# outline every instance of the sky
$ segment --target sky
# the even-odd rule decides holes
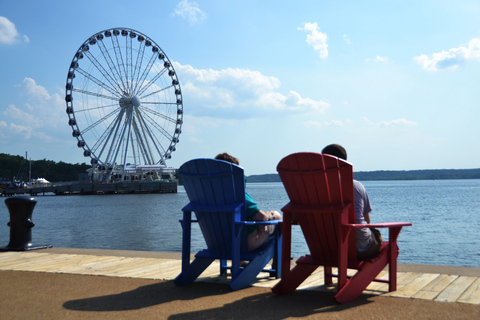
[[[283,2],[266,0],[166,1],[72,1],[1,0],[0,8],[0,153],[25,156],[33,160],[43,159],[73,163],[91,162],[76,145],[65,109],[65,84],[69,66],[80,45],[97,32],[116,27],[136,29],[154,40],[174,64],[183,93],[184,122],[179,142],[167,165],[176,168],[192,158],[213,157],[222,151],[237,156],[247,175],[275,173],[278,162],[288,154],[305,151],[320,152],[327,144],[338,143],[344,146],[356,171],[480,168],[480,127],[477,122],[480,117],[480,1],[431,1],[326,1],[322,0]]]

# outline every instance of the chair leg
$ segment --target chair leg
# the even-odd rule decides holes
[[[324,279],[325,285],[328,285],[333,283],[333,278],[332,267],[326,267],[325,265],[324,270]]]
[[[232,279],[229,285],[232,290],[239,290],[248,287],[254,281],[257,276],[265,267],[268,263],[273,257],[274,253],[274,249],[273,246],[257,256],[251,261],[236,275],[232,275]]]
[[[275,277],[276,279],[281,278],[282,258],[282,237],[281,230],[280,228],[276,228],[275,232],[276,240],[274,255],[272,262],[272,268],[275,271],[271,271],[270,274],[271,277]]]
[[[227,273],[228,268],[227,261],[222,259],[221,261],[220,259],[220,275],[226,275]]]
[[[215,259],[203,258],[196,258],[188,267],[182,268],[182,272],[174,280],[175,285],[184,285],[189,284],[196,280],[200,275]]]
[[[352,301],[359,297],[365,289],[376,277],[385,267],[389,262],[391,260],[396,259],[396,256],[389,258],[390,249],[390,245],[387,245],[381,254],[376,258],[374,262],[364,261],[355,275],[347,281],[345,285],[341,288],[335,296],[335,300],[340,303],[344,303]]]

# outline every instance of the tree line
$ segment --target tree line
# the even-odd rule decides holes
[[[87,169],[91,168],[91,165],[84,163],[71,164],[60,161],[60,163],[45,159],[28,161],[25,157],[0,153],[0,182],[28,181],[30,166],[31,168],[31,178],[34,179],[42,177],[52,182],[67,181],[77,181],[79,173],[85,173]],[[358,172],[354,172],[354,178],[361,181],[376,180],[431,180],[454,179],[480,179],[480,169],[439,169],[437,170],[382,171]],[[280,182],[279,174],[265,174],[261,175],[252,175],[246,177],[247,182]]]
[[[421,170],[399,171],[381,171],[359,172],[354,172],[354,179],[361,181],[386,180],[434,180],[457,179],[480,179],[480,169],[439,169],[437,170]],[[247,182],[281,182],[280,178],[278,174],[265,174],[263,175],[252,175],[247,177]]]
[[[31,179],[44,178],[52,182],[67,181],[77,181],[79,173],[85,173],[87,169],[91,168],[91,165],[84,163],[71,164],[60,161],[61,162],[56,162],[44,159],[42,160],[33,160],[29,161],[24,157],[0,153],[0,181],[4,182],[23,181],[28,182],[30,167],[31,169]]]

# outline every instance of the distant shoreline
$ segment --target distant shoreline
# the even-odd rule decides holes
[[[394,170],[384,171],[385,170],[368,172],[362,171],[358,172],[354,172],[354,179],[361,181],[371,181],[394,180],[442,180],[465,179],[480,179],[480,168],[478,169],[448,169],[426,170],[392,171]],[[247,182],[251,183],[258,182],[281,182],[280,177],[276,174],[264,174],[262,175],[251,175],[246,177]]]

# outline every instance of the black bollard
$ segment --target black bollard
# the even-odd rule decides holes
[[[52,247],[51,245],[32,245],[32,233],[31,229],[36,225],[32,221],[32,212],[37,202],[33,197],[27,196],[16,196],[5,199],[5,203],[9,211],[10,217],[10,221],[8,225],[10,228],[10,243],[5,247],[0,247],[0,251],[23,251],[47,248]]]

